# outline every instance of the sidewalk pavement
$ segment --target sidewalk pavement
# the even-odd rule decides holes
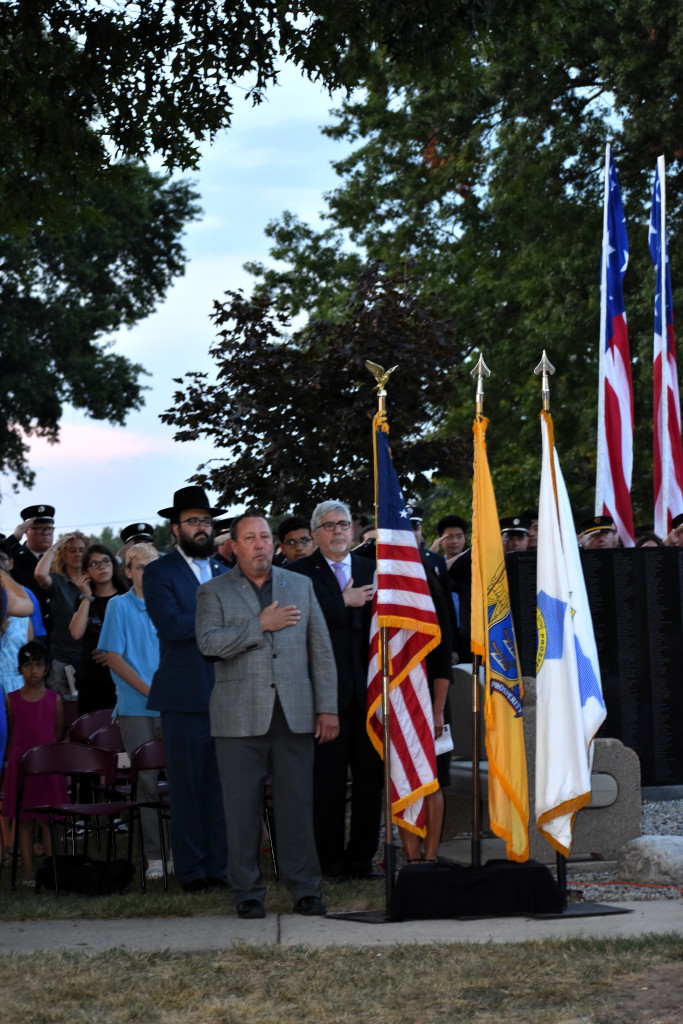
[[[244,921],[234,916],[93,920],[83,919],[56,921],[0,921],[0,953],[23,953],[41,950],[67,950],[86,953],[101,952],[117,948],[140,951],[167,951],[181,953],[225,950],[242,943],[290,946],[332,947],[336,946],[377,947],[415,943],[499,943],[546,939],[640,937],[651,934],[683,934],[683,900],[628,901],[608,906],[628,909],[631,913],[605,916],[532,919],[524,916],[501,918],[369,923],[332,918],[306,918],[295,915],[267,915],[265,919]]]

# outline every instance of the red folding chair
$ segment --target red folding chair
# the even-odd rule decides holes
[[[112,723],[113,709],[105,709],[86,713],[75,719],[69,727],[68,732],[68,737],[71,742],[76,742],[85,743],[92,734],[99,729]]]
[[[86,742],[88,746],[94,746],[99,748],[117,753],[124,753],[126,749],[123,740],[119,724],[115,721],[98,728],[87,736]]]
[[[47,816],[52,844],[55,893],[59,893],[56,835],[56,823],[70,824],[73,845],[77,828],[83,829],[83,853],[87,854],[89,834],[105,831],[107,836],[107,861],[116,857],[117,818],[126,820],[129,828],[129,854],[132,847],[132,838],[138,806],[133,801],[105,799],[98,802],[81,803],[69,801],[52,804],[32,805],[25,802],[24,795],[27,780],[32,777],[50,775],[61,775],[67,778],[76,775],[94,775],[103,783],[105,796],[111,792],[117,777],[117,758],[115,752],[74,743],[51,743],[29,749],[21,758],[18,764],[16,818],[12,862],[11,888],[16,889],[19,834],[18,823],[22,814]],[[102,826],[98,819],[107,819]]]

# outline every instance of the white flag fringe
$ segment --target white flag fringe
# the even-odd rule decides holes
[[[593,740],[606,715],[593,628],[570,504],[554,444],[552,420],[549,413],[542,412],[541,419],[543,453],[539,502],[537,569],[537,611],[538,643],[536,673],[537,699],[535,808],[539,831],[558,852],[568,856],[572,845],[574,820],[578,810],[590,801]]]

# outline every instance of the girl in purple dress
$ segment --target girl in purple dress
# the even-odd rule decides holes
[[[64,711],[61,697],[54,691],[46,688],[45,679],[48,668],[48,658],[45,648],[38,641],[31,641],[21,647],[18,653],[18,668],[24,680],[23,687],[7,695],[8,743],[7,765],[4,783],[4,815],[8,818],[16,819],[16,795],[18,764],[22,755],[33,747],[61,740],[64,732]],[[48,775],[26,779],[23,801],[26,806],[66,802],[68,798],[64,777]],[[26,819],[22,813],[19,823],[19,845],[25,886],[35,886],[33,856],[33,831],[37,816]],[[47,819],[40,817],[42,841],[47,856],[51,854],[51,844]]]

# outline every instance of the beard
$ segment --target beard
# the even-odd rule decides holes
[[[213,530],[203,533],[201,532],[194,536],[188,536],[184,531],[181,524],[177,537],[177,541],[178,545],[188,557],[204,559],[210,557],[213,553],[213,539],[214,535]]]

